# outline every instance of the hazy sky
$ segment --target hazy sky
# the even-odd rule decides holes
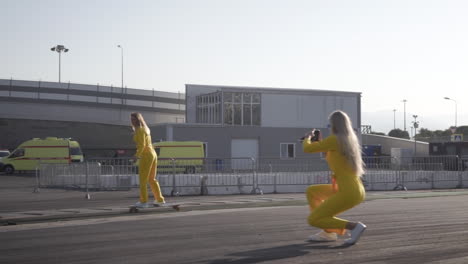
[[[412,115],[417,113],[421,128],[444,129],[455,124],[455,102],[442,99],[447,96],[456,100],[458,109],[458,125],[468,125],[468,32],[468,1],[442,0],[438,1],[422,0],[303,0],[191,0],[144,1],[104,0],[57,1],[47,0],[0,0],[1,8],[0,25],[2,37],[0,44],[0,78],[29,80],[58,81],[58,54],[49,50],[59,43],[71,50],[62,56],[62,81],[67,82],[121,86],[121,51],[116,45],[122,45],[124,53],[124,83],[126,87],[174,92],[184,92],[185,83],[351,91],[362,93],[362,124],[371,125],[374,131],[387,132],[394,127],[394,109],[396,109],[396,128],[403,128],[403,99],[406,99],[407,128],[411,127]]]

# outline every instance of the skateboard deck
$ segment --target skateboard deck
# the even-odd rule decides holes
[[[144,208],[138,207],[134,205],[130,206],[129,209],[129,213],[137,213],[141,210],[144,210],[158,208],[158,207],[165,208],[171,208],[175,210],[176,211],[180,211],[180,204],[174,203],[167,203],[163,205],[154,204],[153,207]]]

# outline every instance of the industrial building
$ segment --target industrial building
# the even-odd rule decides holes
[[[185,93],[173,93],[159,91],[83,84],[10,80],[0,79],[0,148],[13,149],[22,142],[31,138],[56,137],[73,138],[79,141],[85,155],[89,157],[122,155],[131,157],[135,147],[132,140],[129,116],[131,112],[141,112],[151,129],[153,141],[176,141],[195,140],[205,142],[205,157],[235,158],[239,157],[266,158],[289,160],[306,156],[302,151],[301,143],[298,139],[313,128],[320,129],[325,137],[330,134],[328,119],[329,114],[335,110],[342,110],[348,113],[356,131],[360,134],[361,120],[361,94],[357,92],[332,91],[308,89],[268,88],[186,84]]]
[[[107,86],[82,84],[0,79],[0,148],[13,149],[21,143],[32,138],[56,137],[73,138],[80,142],[85,155],[91,156],[114,155],[116,150],[123,151],[124,156],[134,149],[131,133],[130,118],[130,112],[141,112],[149,125],[159,123],[176,123],[185,121],[185,100],[183,94],[158,91]]]
[[[350,92],[304,89],[290,89],[226,86],[202,85],[187,84],[185,93],[186,107],[186,123],[173,123],[152,125],[153,138],[170,141],[197,140],[205,142],[207,157],[239,158],[237,157],[270,158],[287,160],[311,155],[302,153],[302,145],[298,139],[313,128],[320,129],[324,137],[330,134],[328,119],[329,114],[336,110],[343,110],[350,116],[355,130],[360,134],[361,118],[361,94],[357,92]]]

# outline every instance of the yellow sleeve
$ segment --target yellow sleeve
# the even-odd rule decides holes
[[[335,136],[330,136],[321,141],[315,141],[313,142],[309,139],[305,139],[303,142],[303,151],[306,153],[324,152],[332,150],[336,150],[337,143],[336,138]]]
[[[140,158],[144,149],[145,139],[146,135],[144,129],[140,128],[137,128],[136,132],[136,140],[137,150],[135,156],[139,158]]]

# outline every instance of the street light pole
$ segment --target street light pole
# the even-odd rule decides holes
[[[406,131],[406,104],[407,100],[405,98],[402,102],[404,103],[404,131]]]
[[[417,121],[416,120],[418,116],[417,115],[413,115],[414,121],[413,120],[414,134],[414,156],[416,156],[417,144],[416,137],[417,129],[419,125],[419,122]]]
[[[124,85],[124,70],[123,53],[123,47],[120,45],[116,46],[121,49],[121,87],[123,91]]]
[[[393,109],[394,115],[394,131],[396,128],[396,109]]]
[[[457,101],[448,97],[444,97],[444,99],[453,101],[455,104],[455,129],[457,126]]]
[[[61,52],[57,53],[59,54],[59,83],[61,83]]]
[[[57,45],[53,47],[52,46],[51,51],[56,51],[59,55],[59,83],[61,83],[61,54],[62,52],[66,52],[70,51],[63,45]]]

